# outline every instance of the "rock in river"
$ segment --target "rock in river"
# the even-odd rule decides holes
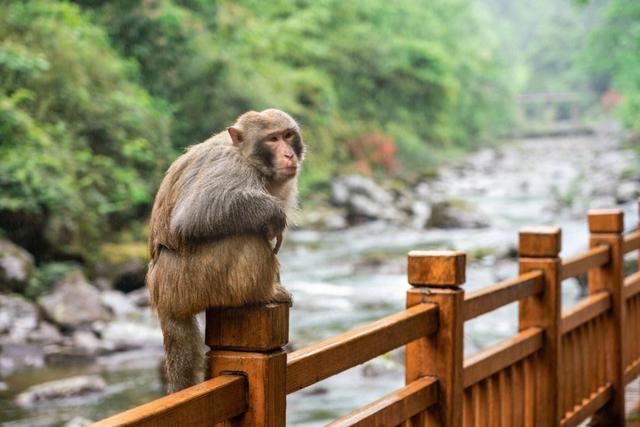
[[[31,276],[34,269],[34,258],[29,252],[7,240],[0,240],[0,288],[4,288],[15,291],[21,291]]]
[[[97,375],[89,375],[87,376],[78,376],[44,383],[33,386],[18,395],[15,400],[16,404],[22,407],[29,407],[43,401],[55,400],[83,396],[92,393],[104,391],[107,385],[104,379]]]
[[[88,325],[95,321],[107,321],[111,319],[111,314],[109,310],[103,306],[100,293],[96,288],[89,284],[83,274],[79,270],[69,274],[58,283],[52,293],[39,298],[38,303],[42,308],[46,316],[55,323],[65,328],[72,329]]]

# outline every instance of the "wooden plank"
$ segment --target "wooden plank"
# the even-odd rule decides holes
[[[206,311],[205,343],[212,349],[240,349],[246,351],[268,351],[283,347],[288,343],[289,321],[289,303],[279,302],[262,305],[234,307],[221,307],[211,308]]]
[[[562,427],[573,427],[577,426],[586,419],[591,416],[604,406],[611,398],[612,394],[612,386],[608,384],[602,387],[595,393],[582,405],[572,412],[568,413],[564,419],[560,422]]]
[[[243,413],[247,409],[246,384],[244,377],[235,375],[222,375],[196,385],[129,410],[92,424],[91,427],[174,427],[182,425],[188,425],[192,427],[208,427]]]
[[[562,313],[561,330],[563,335],[577,328],[585,323],[607,311],[611,306],[611,300],[609,292],[599,292],[588,296],[581,300],[573,306]]]
[[[227,372],[235,372],[242,373],[247,379],[247,387],[246,392],[248,407],[242,414],[234,418],[231,425],[235,427],[280,427],[285,425],[286,419],[286,353],[282,350],[275,350],[267,353],[223,350],[214,350],[207,353],[208,365],[208,372],[215,376]],[[189,422],[178,425],[190,426]]]
[[[518,313],[519,321],[518,330],[524,331],[531,327],[539,327],[545,329],[542,338],[542,348],[535,355],[535,362],[526,365],[531,368],[530,383],[531,389],[526,398],[525,425],[546,426],[557,426],[561,419],[561,394],[563,378],[560,374],[561,363],[561,282],[560,278],[561,261],[558,255],[561,247],[561,230],[556,227],[546,227],[536,231],[537,229],[521,231],[519,239],[519,264],[520,274],[537,270],[543,271],[545,288],[542,293],[520,300]]]
[[[623,294],[625,300],[630,298],[639,293],[640,293],[640,271],[632,274],[628,276],[624,279],[624,283]]]
[[[408,261],[407,268],[408,282],[414,286],[453,286],[465,283],[466,261],[466,253],[459,251],[419,251],[415,250],[408,253]]]
[[[423,423],[409,422],[410,427],[436,426],[443,427],[462,427],[463,398],[464,394],[463,379],[463,348],[464,326],[463,314],[464,300],[464,291],[458,287],[441,288],[432,287],[426,290],[422,288],[413,288],[408,291],[406,303],[409,308],[427,302],[435,303],[438,307],[438,327],[436,333],[426,336],[407,344],[405,352],[405,383],[408,384],[423,376],[437,377],[439,381],[439,403],[426,411]]]
[[[543,331],[539,328],[535,327],[531,327],[515,336],[465,359],[464,364],[463,384],[465,388],[469,387],[490,376],[514,364],[540,349],[542,346]]]
[[[438,402],[438,380],[430,377],[423,377],[398,390],[391,393],[362,408],[342,417],[327,425],[331,427],[343,427],[395,426],[410,418]]]
[[[484,314],[510,303],[527,297],[535,295],[542,291],[544,285],[541,271],[533,271],[521,275],[514,279],[506,280],[473,292],[466,294],[464,305],[464,320],[466,321]]]
[[[640,358],[638,358],[628,367],[625,370],[625,385],[636,379],[640,374]]]
[[[609,246],[604,246],[595,247],[586,252],[562,261],[561,280],[564,280],[585,273],[590,269],[602,266],[610,261],[610,253]]]
[[[590,295],[603,290],[609,293],[611,297],[611,309],[605,319],[606,335],[601,350],[605,354],[607,382],[612,385],[611,398],[594,416],[594,423],[600,422],[609,425],[624,425],[625,418],[624,377],[625,368],[624,363],[625,347],[624,330],[626,323],[626,304],[623,291],[624,276],[623,271],[623,256],[622,249],[623,243],[624,215],[621,210],[589,210],[590,247],[594,248],[604,244],[609,246],[611,257],[610,262],[598,268],[589,270],[588,281],[588,290]]]
[[[431,335],[437,330],[438,322],[438,307],[433,304],[420,304],[401,312],[389,316],[327,340],[306,347],[289,354],[287,362],[287,393],[291,393],[362,363],[421,337]]]
[[[625,254],[632,251],[640,249],[640,230],[636,230],[624,236],[623,247],[623,253]]]
[[[555,226],[531,226],[523,228],[519,231],[519,255],[522,257],[555,257],[561,252],[561,231],[559,227]]]

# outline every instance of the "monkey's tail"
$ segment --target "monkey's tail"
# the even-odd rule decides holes
[[[173,393],[196,384],[198,380],[198,376],[204,365],[203,350],[198,324],[195,316],[183,318],[177,318],[170,315],[159,313],[160,324],[164,337],[164,348],[165,356],[164,365],[167,382],[167,393]]]

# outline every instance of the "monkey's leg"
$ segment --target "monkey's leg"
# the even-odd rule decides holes
[[[159,310],[158,313],[164,338],[165,361],[164,362],[167,381],[167,393],[173,393],[193,385],[197,383],[197,376],[203,367],[202,346],[198,325],[195,317],[177,318]]]

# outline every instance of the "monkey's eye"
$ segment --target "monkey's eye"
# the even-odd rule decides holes
[[[289,140],[293,139],[294,133],[290,131],[288,131],[283,134],[284,139]]]
[[[277,135],[273,135],[275,136],[271,136],[269,139],[269,141],[273,142],[277,142],[279,139]]]

